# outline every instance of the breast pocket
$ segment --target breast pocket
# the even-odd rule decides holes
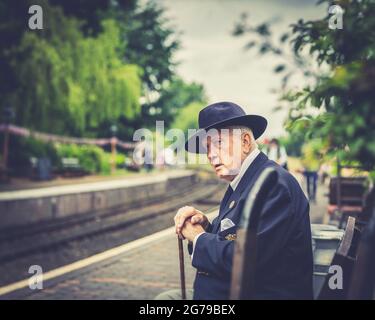
[[[220,239],[225,240],[229,240],[231,241],[236,240],[237,235],[236,237],[237,226],[235,225],[232,226],[224,230],[219,232],[218,234]]]

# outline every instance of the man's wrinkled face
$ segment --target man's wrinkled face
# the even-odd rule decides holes
[[[215,171],[216,175],[220,178],[230,181],[238,174],[242,163],[241,133],[241,129],[222,129],[220,130],[212,129],[208,131],[207,140],[207,156],[210,163]]]

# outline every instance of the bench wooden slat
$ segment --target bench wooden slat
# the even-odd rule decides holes
[[[260,175],[254,186],[249,193],[245,202],[242,213],[241,219],[237,233],[237,239],[235,242],[235,246],[233,258],[232,274],[230,296],[230,300],[246,300],[254,298],[255,284],[255,277],[257,249],[257,235],[258,227],[262,210],[265,203],[264,200],[276,184],[278,177],[277,171],[272,168],[266,168]]]
[[[347,221],[344,235],[342,240],[332,260],[331,266],[339,266],[342,268],[343,282],[343,289],[338,289],[330,288],[329,282],[333,274],[329,273],[325,277],[323,286],[318,294],[316,294],[318,300],[339,300],[346,299],[347,297],[349,286],[351,280],[353,269],[356,259],[356,250],[359,240],[359,231],[356,227],[356,219],[353,217],[349,217]]]

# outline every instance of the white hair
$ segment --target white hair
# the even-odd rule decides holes
[[[251,137],[253,137],[253,133],[251,129],[249,127],[237,125],[233,125],[235,126],[231,126],[225,127],[225,129],[229,129],[236,130],[234,129],[241,130],[241,134],[247,133],[250,134]]]
[[[249,134],[251,140],[250,143],[252,145],[257,146],[257,144],[254,137],[252,130],[249,127],[241,125],[232,125],[234,126],[230,126],[223,128],[225,129],[236,130],[240,130],[241,132],[241,138],[242,138],[244,134]]]

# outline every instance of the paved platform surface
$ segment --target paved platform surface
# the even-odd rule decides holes
[[[327,224],[329,218],[327,213],[328,201],[328,196],[325,195],[328,194],[328,186],[327,182],[323,185],[318,181],[317,187],[316,202],[310,202],[310,217],[311,223],[323,223]],[[300,184],[306,196],[307,196],[306,181],[303,175],[299,173],[292,173],[297,180]]]
[[[157,294],[170,289],[176,289],[180,288],[177,238],[172,229],[166,230],[159,238],[111,258],[63,275],[54,279],[41,290],[24,290],[10,298],[29,299],[153,299]],[[327,198],[323,195],[326,191],[326,186],[318,186],[317,204],[312,203],[310,213],[311,223],[322,223],[326,211]],[[196,270],[191,265],[185,243],[185,267],[187,288],[192,288]],[[218,212],[211,214],[211,221]]]
[[[152,174],[129,178],[125,177],[121,179],[112,179],[101,181],[94,181],[81,183],[67,184],[62,185],[28,189],[0,192],[0,201],[17,200],[45,197],[68,194],[73,194],[83,192],[99,191],[112,189],[123,188],[160,182],[168,180],[170,178],[187,176],[193,174],[193,171],[187,170],[171,170],[169,171],[161,172],[157,174]]]
[[[53,280],[41,290],[34,290],[26,289],[8,298],[35,300],[55,299],[152,299],[158,294],[167,290],[180,288],[178,249],[177,237],[171,228],[167,233],[155,241],[135,248],[125,253],[67,274]],[[184,243],[186,284],[187,288],[192,288],[195,272],[190,263],[190,257],[187,252],[185,241]]]

